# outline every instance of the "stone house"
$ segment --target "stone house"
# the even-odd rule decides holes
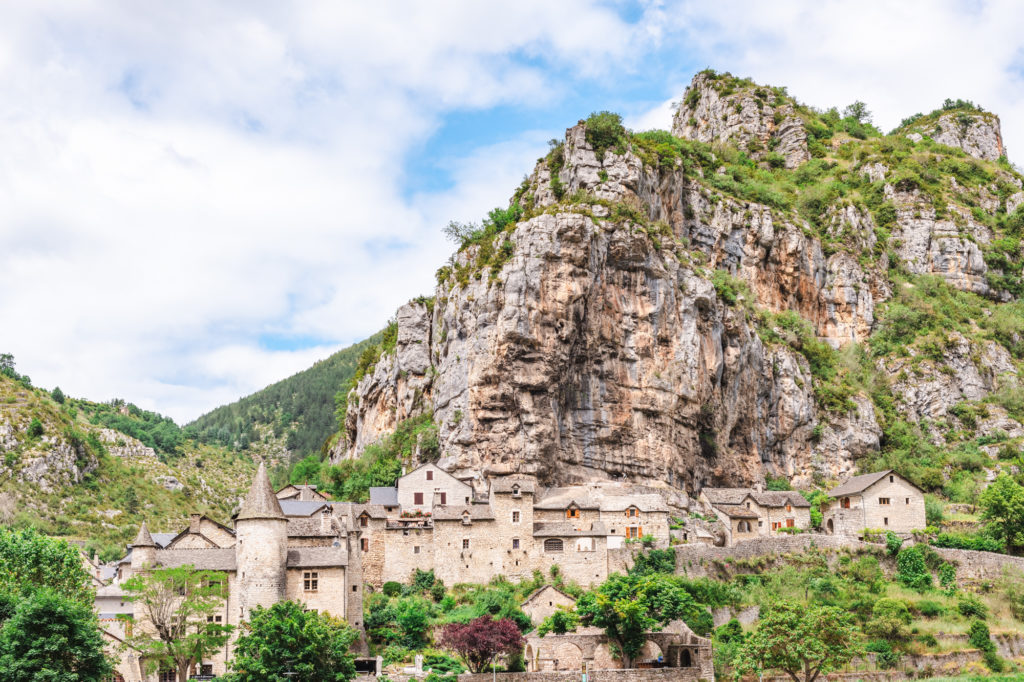
[[[927,524],[923,491],[892,469],[873,473],[855,476],[828,492],[829,500],[822,508],[823,526],[827,533],[855,537],[862,536],[865,529],[886,530],[908,537],[913,531],[923,529]]]
[[[362,556],[356,545],[358,538],[354,519],[345,505],[336,510],[331,504],[320,504],[310,512],[308,502],[290,505],[295,516],[287,515],[271,487],[265,468],[262,463],[231,528],[199,515],[191,516],[189,527],[159,545],[143,522],[131,549],[127,577],[153,569],[190,565],[197,569],[222,571],[226,574],[228,596],[216,621],[236,626],[247,619],[250,611],[257,606],[267,607],[283,600],[297,600],[307,607],[347,619],[357,630],[362,628]],[[158,675],[139,678],[140,663],[126,648],[116,669],[126,682],[148,682],[159,679]],[[224,674],[230,642],[224,650],[197,665],[193,675]],[[134,629],[151,627],[140,607],[133,610]],[[111,639],[123,638],[124,633],[108,632]],[[286,499],[286,504],[300,501]]]
[[[426,463],[399,477],[397,484],[397,501],[403,512],[430,511],[435,504],[442,505],[469,504],[474,496],[471,486],[459,480],[433,463]]]
[[[534,625],[538,626],[548,617],[557,611],[559,607],[570,609],[575,605],[575,599],[551,585],[544,585],[533,592],[521,603],[521,609],[531,620]]]
[[[745,540],[784,533],[786,528],[806,529],[810,528],[810,504],[800,493],[793,491],[765,491],[759,488],[704,488],[698,498],[705,506],[709,507],[726,528],[726,545],[731,546]]]
[[[492,477],[486,497],[475,496],[469,486],[432,465],[424,465],[400,478],[394,488],[371,488],[369,505],[355,506],[352,514],[359,537],[358,547],[363,554],[363,571],[368,583],[377,587],[388,581],[407,582],[414,569],[432,570],[445,583],[486,582],[499,574],[514,580],[530,577],[535,570],[549,573],[556,564],[566,577],[587,585],[606,579],[609,548],[629,539],[652,534],[663,547],[669,544],[669,509],[660,495],[645,493],[632,494],[627,486],[597,485],[539,490],[534,479],[521,476]],[[433,494],[432,504],[427,504],[428,492]]]
[[[549,633],[543,637],[528,634],[524,656],[528,672],[582,671],[584,667],[589,671],[622,669],[622,663],[613,654],[604,630],[586,626],[562,635]],[[697,635],[682,621],[673,621],[660,631],[647,633],[647,642],[634,663],[634,668],[668,667],[684,669],[686,673],[673,678],[680,680],[704,680],[715,682],[711,640]]]
[[[302,484],[300,485],[290,484],[285,486],[276,492],[276,496],[280,500],[319,501],[326,501],[330,498],[317,490],[317,485]]]

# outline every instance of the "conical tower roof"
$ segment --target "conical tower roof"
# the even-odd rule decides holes
[[[235,520],[258,519],[287,519],[273,490],[264,464],[260,463],[259,467],[250,489]]]
[[[145,521],[143,521],[136,537],[132,544],[132,547],[157,547],[149,531]]]

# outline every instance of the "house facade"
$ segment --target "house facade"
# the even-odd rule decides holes
[[[810,504],[800,493],[793,491],[765,491],[759,488],[704,488],[698,498],[705,506],[710,508],[725,528],[727,546],[733,546],[741,541],[793,532],[785,529],[807,530],[810,526]]]
[[[861,538],[865,530],[884,530],[908,537],[913,531],[924,529],[927,524],[923,491],[892,469],[853,477],[828,492],[829,500],[822,508],[823,527],[827,533]]]
[[[127,566],[121,564],[120,580],[112,587],[119,588],[124,579],[156,569],[189,565],[200,570],[223,571],[227,580],[227,595],[220,613],[214,616],[217,622],[237,626],[248,619],[250,611],[257,606],[268,607],[282,600],[300,601],[306,608],[322,611],[343,619],[361,630],[363,617],[361,555],[352,545],[358,539],[349,517],[337,514],[330,504],[320,504],[314,513],[289,517],[272,489],[265,469],[262,464],[231,528],[199,515],[193,515],[188,528],[159,544],[143,523],[129,553]],[[162,682],[161,673],[145,674],[145,665],[130,648],[119,647],[117,671],[124,682]],[[230,642],[223,650],[194,666],[193,675],[220,675],[225,673]],[[107,641],[124,640],[129,636],[124,628],[152,628],[140,606],[131,609],[132,625],[107,628]],[[124,594],[118,589],[97,596],[105,602],[99,607],[111,610],[114,598]],[[302,512],[308,508],[308,501],[301,506]]]

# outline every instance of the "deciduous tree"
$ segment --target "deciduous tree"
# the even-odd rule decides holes
[[[354,655],[350,649],[358,636],[357,632],[342,620],[316,611],[305,611],[301,604],[292,601],[278,602],[269,608],[258,607],[251,612],[249,621],[242,626],[242,633],[235,645],[232,668],[236,671],[227,677],[232,682],[268,682],[289,678],[284,674],[292,673],[291,678],[308,682],[346,682],[355,676]]]
[[[517,625],[509,619],[494,620],[487,614],[466,623],[452,623],[445,626],[441,633],[440,644],[444,647],[453,650],[472,672],[481,673],[499,655],[512,656],[522,651],[525,641]]]
[[[809,605],[782,601],[763,609],[756,630],[749,635],[740,650],[736,666],[738,674],[756,674],[767,669],[779,669],[786,673],[796,682],[814,682],[820,674],[834,670],[846,664],[861,651],[853,615],[837,607]]]
[[[68,598],[91,607],[94,599],[94,592],[91,585],[91,578],[83,566],[79,550],[63,540],[46,537],[31,529],[17,530],[0,527],[0,589],[21,593],[43,587],[49,587]]]
[[[1024,550],[1024,487],[1016,483],[1009,475],[1003,472],[996,479],[981,495],[982,519],[990,521],[989,530],[996,538],[1005,540],[1008,552],[1016,554]]]
[[[141,607],[142,617],[127,643],[141,652],[153,667],[171,667],[176,671],[179,682],[185,682],[192,666],[225,645],[233,628],[213,621],[215,616],[223,613],[227,579],[224,573],[205,570],[195,570],[191,565],[160,569],[134,576],[124,583],[124,590],[131,595],[137,607]]]

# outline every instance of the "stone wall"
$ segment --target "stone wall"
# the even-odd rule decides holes
[[[623,670],[596,670],[589,673],[588,682],[696,682],[703,679],[713,682],[713,677],[701,677],[700,668],[629,669]],[[557,671],[555,672],[509,673],[498,674],[497,678],[503,682],[579,682],[581,671]],[[489,672],[479,674],[465,674],[459,676],[459,682],[490,682],[493,678]]]
[[[731,547],[716,547],[699,544],[678,545],[674,548],[676,552],[676,572],[694,577],[709,576],[708,568],[715,562],[735,561],[741,559],[750,559],[774,555],[805,552],[813,546],[822,549],[837,549],[870,546],[854,539],[838,536],[832,536],[817,534],[800,534],[791,536],[759,537],[754,539],[742,541]],[[608,572],[625,572],[632,566],[634,557],[639,550],[628,548],[609,550]]]
[[[934,548],[937,554],[947,561],[956,564],[958,582],[977,580],[995,580],[1001,578],[1005,568],[1024,572],[1024,557],[1017,557],[988,552],[969,550],[942,548]]]

